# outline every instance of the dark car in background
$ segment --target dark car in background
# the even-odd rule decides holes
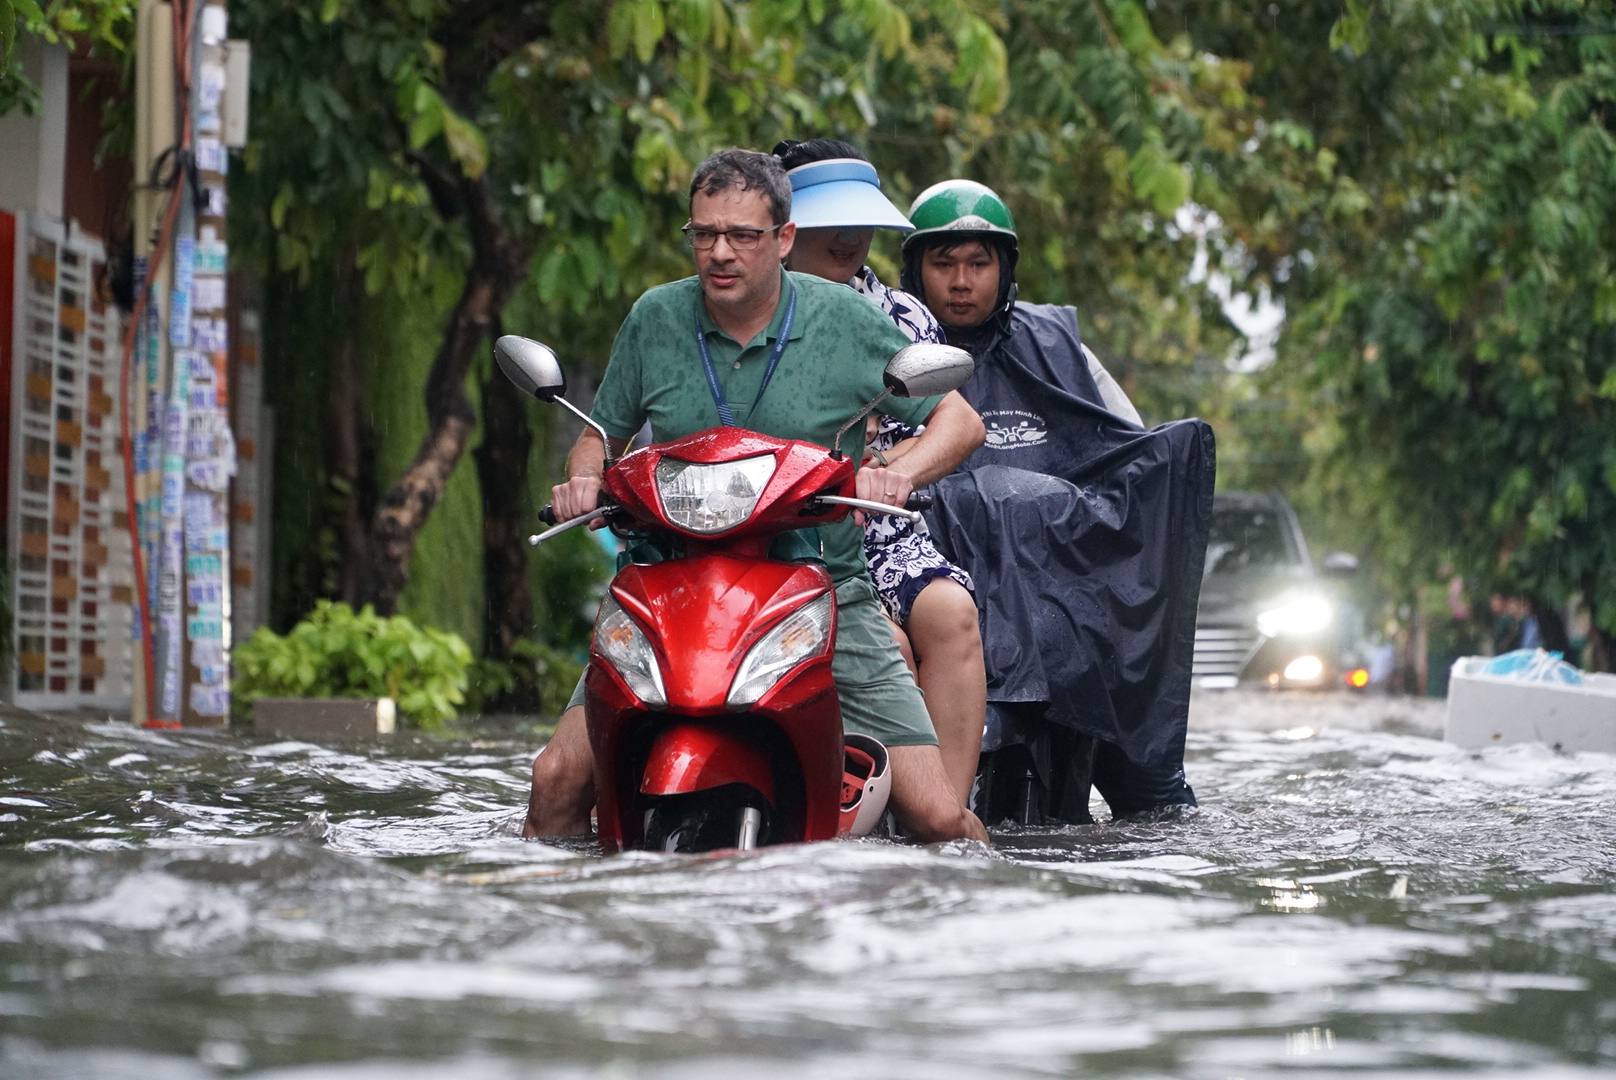
[[[1215,496],[1197,623],[1193,670],[1196,683],[1211,688],[1258,682],[1272,687],[1309,688],[1346,684],[1362,686],[1347,658],[1357,641],[1354,613],[1344,604],[1333,580],[1356,572],[1356,558],[1341,552],[1326,557],[1322,571],[1315,567],[1294,510],[1282,495],[1219,491]]]

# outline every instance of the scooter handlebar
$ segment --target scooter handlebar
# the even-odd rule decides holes
[[[932,494],[926,492],[912,492],[907,499],[904,508],[909,511],[924,512],[931,510],[934,502]]]
[[[585,515],[563,522],[548,529],[541,533],[528,537],[529,546],[535,546],[562,533],[605,517],[610,507],[603,506]]]
[[[539,520],[544,524],[551,526],[558,524],[559,520],[556,515],[553,505],[546,503],[538,513]]]
[[[817,501],[822,504],[827,504],[845,506],[868,513],[904,518],[914,523],[920,522],[920,512],[896,507],[888,504],[861,499],[830,495],[820,495]]]

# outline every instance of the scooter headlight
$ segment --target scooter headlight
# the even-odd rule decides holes
[[[622,606],[609,594],[602,605],[597,619],[594,638],[596,651],[608,660],[632,691],[646,704],[652,706],[666,706],[667,698],[658,662],[649,638]]]
[[[1334,618],[1334,607],[1326,597],[1315,594],[1304,594],[1291,597],[1259,613],[1257,617],[1258,630],[1265,637],[1271,638],[1283,635],[1312,633],[1326,629]]]
[[[825,654],[830,644],[833,594],[826,593],[795,611],[770,631],[751,648],[737,673],[727,700],[730,708],[743,708],[754,704],[786,674],[808,659]]]
[[[765,487],[777,468],[774,454],[764,454],[735,461],[712,464],[697,464],[669,457],[661,458],[655,469],[656,482],[663,509],[670,521],[679,527],[698,534],[720,533],[743,523],[753,512]]]

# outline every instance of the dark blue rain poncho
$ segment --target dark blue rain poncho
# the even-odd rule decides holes
[[[990,702],[1046,702],[1048,719],[1111,743],[1135,766],[1175,773],[1182,765],[1197,606],[1215,475],[1215,442],[1209,424],[1191,418],[1147,430],[1108,412],[1081,350],[1074,308],[1014,303],[986,326],[949,334],[951,342],[973,351],[978,370],[960,392],[984,418],[987,441],[959,471],[936,484],[930,522],[937,548],[972,575],[980,608]]]

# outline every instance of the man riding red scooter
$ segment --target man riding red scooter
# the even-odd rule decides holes
[[[790,185],[774,158],[745,151],[723,151],[702,164],[692,180],[689,237],[698,275],[655,288],[640,298],[618,336],[591,414],[607,435],[586,429],[568,459],[568,481],[553,491],[556,514],[573,519],[596,511],[608,451],[620,452],[647,420],[660,444],[721,424],[838,450],[855,464],[862,457],[862,428],[843,446],[838,431],[881,390],[886,359],[910,342],[878,310],[842,285],[781,270],[780,261],[791,248]],[[861,529],[844,522],[817,525],[818,551],[834,588],[837,631],[830,664],[847,730],[876,738],[888,748],[892,770],[891,808],[907,835],[925,842],[987,835],[948,785],[926,707],[885,625],[863,560]],[[891,401],[883,409],[925,429],[903,461],[890,468],[859,469],[852,480],[856,497],[901,508],[912,491],[945,475],[982,443],[982,422],[957,394]],[[531,836],[587,833],[591,807],[609,797],[599,791],[580,687],[546,750],[535,760],[533,794],[524,833]]]
[[[835,523],[855,507],[869,513],[895,513],[891,505],[854,499],[854,460],[819,446],[722,425],[629,454],[607,467],[602,506],[531,539],[536,544],[570,528],[600,519],[637,541],[637,556],[615,578],[598,617],[586,686],[586,711],[593,754],[599,837],[604,847],[688,851],[823,839],[868,832],[882,816],[890,777],[885,747],[871,737],[845,734],[831,666],[837,623],[833,579],[795,533],[806,527]],[[904,348],[887,367],[887,392],[909,397],[950,390],[968,378],[974,366],[964,351],[932,343]],[[500,366],[521,389],[543,400],[565,402],[560,368],[549,349],[526,339],[504,336],[495,347]]]

